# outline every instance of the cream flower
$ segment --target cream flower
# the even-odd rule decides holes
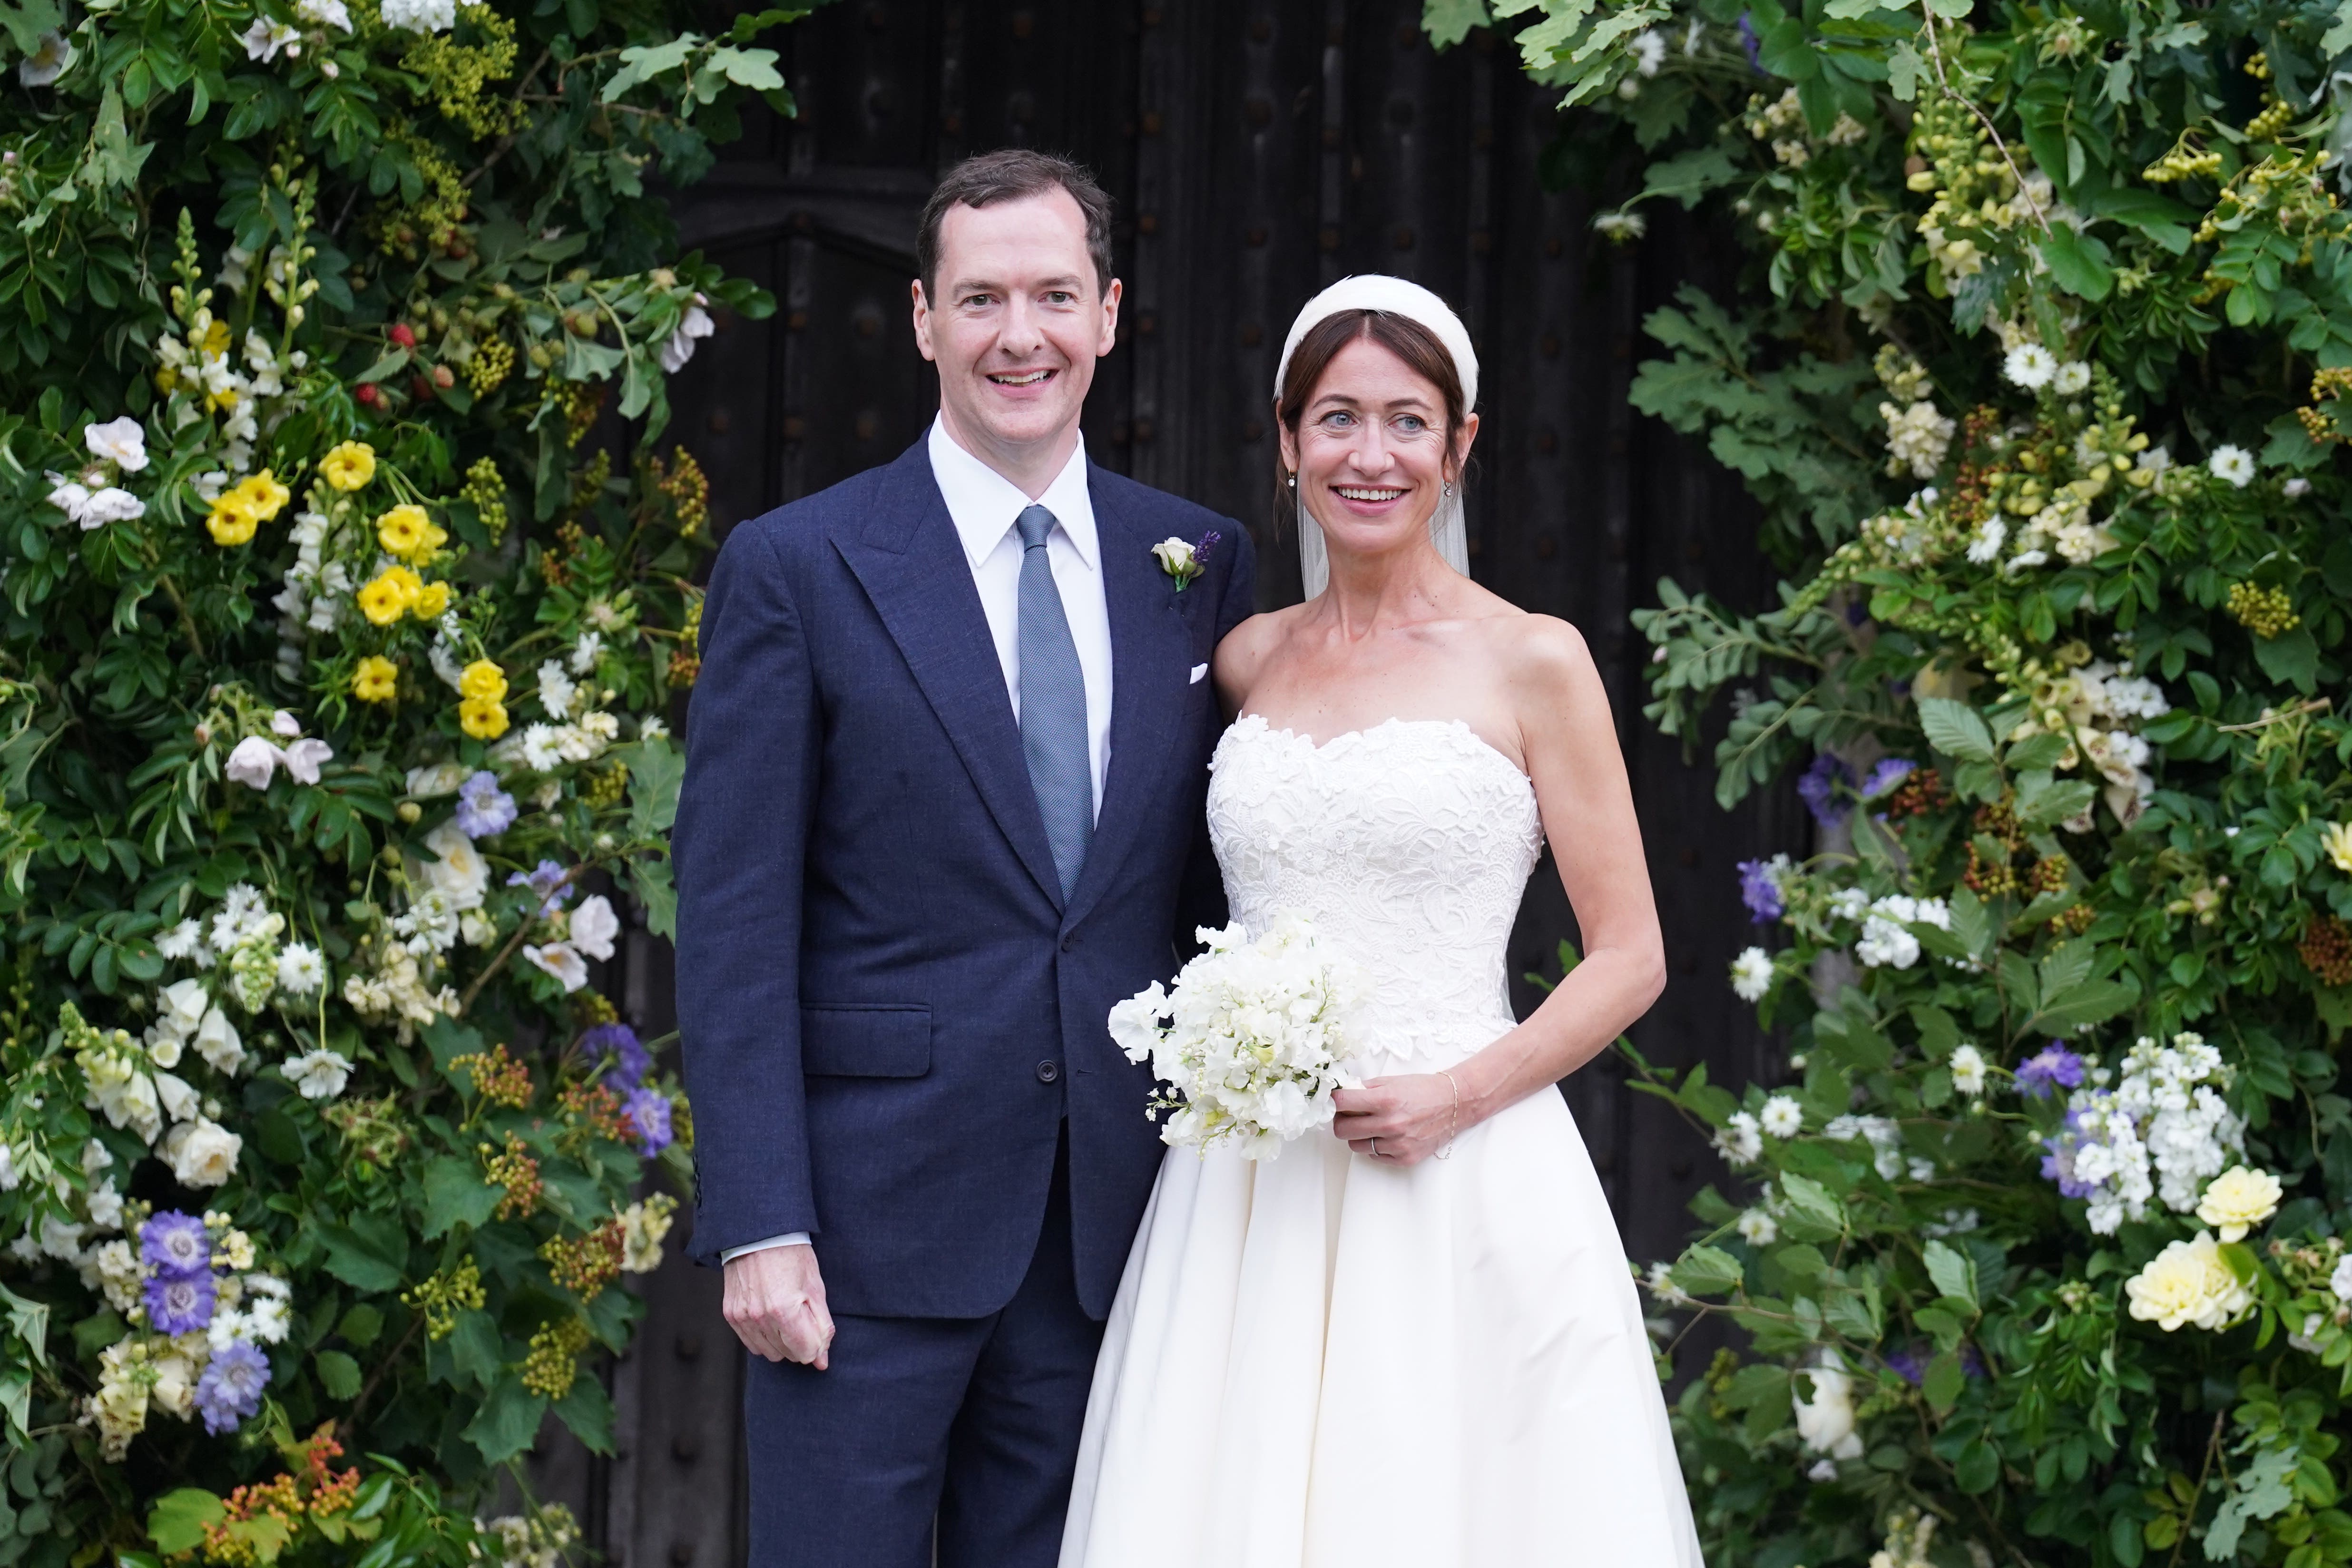
[[[1803,1116],[1801,1107],[1794,1098],[1786,1094],[1774,1094],[1766,1100],[1759,1116],[1761,1132],[1775,1138],[1783,1139],[1794,1136],[1802,1129]]]
[[[86,447],[96,458],[112,461],[125,472],[138,472],[148,465],[143,427],[138,420],[126,416],[103,424],[86,425],[84,433]]]
[[[571,943],[587,956],[602,961],[610,960],[614,955],[615,940],[620,931],[619,921],[607,899],[602,893],[586,898],[570,918],[567,935]]]
[[[1750,946],[1740,953],[1731,963],[1731,982],[1733,990],[1742,1000],[1751,1003],[1759,1002],[1770,989],[1773,978],[1773,965],[1769,956],[1760,946]]]
[[[223,1185],[235,1172],[242,1144],[241,1138],[205,1117],[174,1126],[159,1147],[177,1180],[190,1187]]]
[[[559,942],[541,946],[527,944],[521,949],[522,955],[533,964],[560,981],[567,994],[577,991],[586,984],[589,978],[584,959],[570,943]]]
[[[2155,1321],[2168,1333],[2188,1323],[2210,1331],[2223,1328],[2250,1303],[2251,1295],[2220,1255],[2219,1245],[2210,1232],[2200,1230],[2193,1240],[2172,1242],[2126,1284],[2132,1318]]]
[[[2211,454],[2208,461],[2209,471],[2238,489],[2247,488],[2255,476],[2256,468],[2254,457],[2249,451],[2237,446],[2225,444]]]
[[[1954,1088],[1962,1094],[1979,1097],[1985,1090],[1987,1066],[1981,1052],[1973,1044],[1964,1044],[1955,1048],[1949,1064]]]
[[[2239,1164],[2215,1177],[2196,1206],[2195,1215],[2204,1224],[2217,1227],[2221,1242],[2240,1241],[2252,1226],[2266,1220],[2277,1212],[2284,1189],[2276,1176]]]
[[[2322,846],[2330,862],[2340,871],[2352,875],[2352,823],[2339,823],[2327,824],[2322,830]]]
[[[338,1052],[321,1047],[287,1059],[279,1068],[289,1082],[294,1085],[303,1098],[313,1100],[331,1100],[341,1094],[347,1081],[352,1063]]]
[[[1736,1228],[1739,1236],[1752,1246],[1762,1247],[1770,1245],[1777,1237],[1777,1223],[1771,1215],[1759,1208],[1751,1208],[1742,1213],[1736,1223]]]
[[[1849,1378],[1829,1352],[1823,1352],[1820,1364],[1806,1371],[1813,1388],[1811,1399],[1796,1402],[1794,1413],[1799,1433],[1807,1448],[1836,1459],[1859,1458],[1865,1449],[1857,1429]]]

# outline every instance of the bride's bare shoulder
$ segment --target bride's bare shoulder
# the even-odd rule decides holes
[[[1495,621],[1495,647],[1506,679],[1510,687],[1548,705],[1601,689],[1598,669],[1585,638],[1570,622],[1551,616],[1528,613],[1512,621]]]
[[[1305,606],[1294,605],[1255,615],[1241,622],[1220,642],[1213,656],[1215,676],[1221,689],[1236,698],[1245,696],[1271,655],[1280,646]]]

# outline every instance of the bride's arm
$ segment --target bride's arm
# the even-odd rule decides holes
[[[1530,1017],[1494,1043],[1443,1074],[1409,1075],[1373,1081],[1360,1091],[1341,1091],[1336,1131],[1363,1152],[1377,1137],[1381,1158],[1409,1163],[1435,1152],[1449,1136],[1567,1077],[1603,1049],[1658,998],[1665,978],[1662,941],[1632,796],[1604,688],[1582,637],[1569,624],[1546,616],[1513,624],[1510,687],[1524,759],[1585,947],[1584,959]]]

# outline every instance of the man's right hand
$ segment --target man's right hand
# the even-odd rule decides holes
[[[737,1257],[724,1266],[724,1318],[749,1351],[772,1362],[788,1361],[826,1370],[835,1327],[813,1247],[805,1244],[769,1247]]]

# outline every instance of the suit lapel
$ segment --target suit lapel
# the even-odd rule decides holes
[[[1090,483],[1113,653],[1113,705],[1108,774],[1095,836],[1064,924],[1081,920],[1099,901],[1160,795],[1160,784],[1187,694],[1191,643],[1186,625],[1175,604],[1174,585],[1150,552],[1154,540],[1097,483]]]
[[[1057,908],[1062,902],[1059,879],[1030,781],[1001,665],[967,561],[929,465],[926,445],[920,441],[894,464],[876,510],[861,532],[835,534],[835,545],[865,589],[988,808],[1034,879]]]

